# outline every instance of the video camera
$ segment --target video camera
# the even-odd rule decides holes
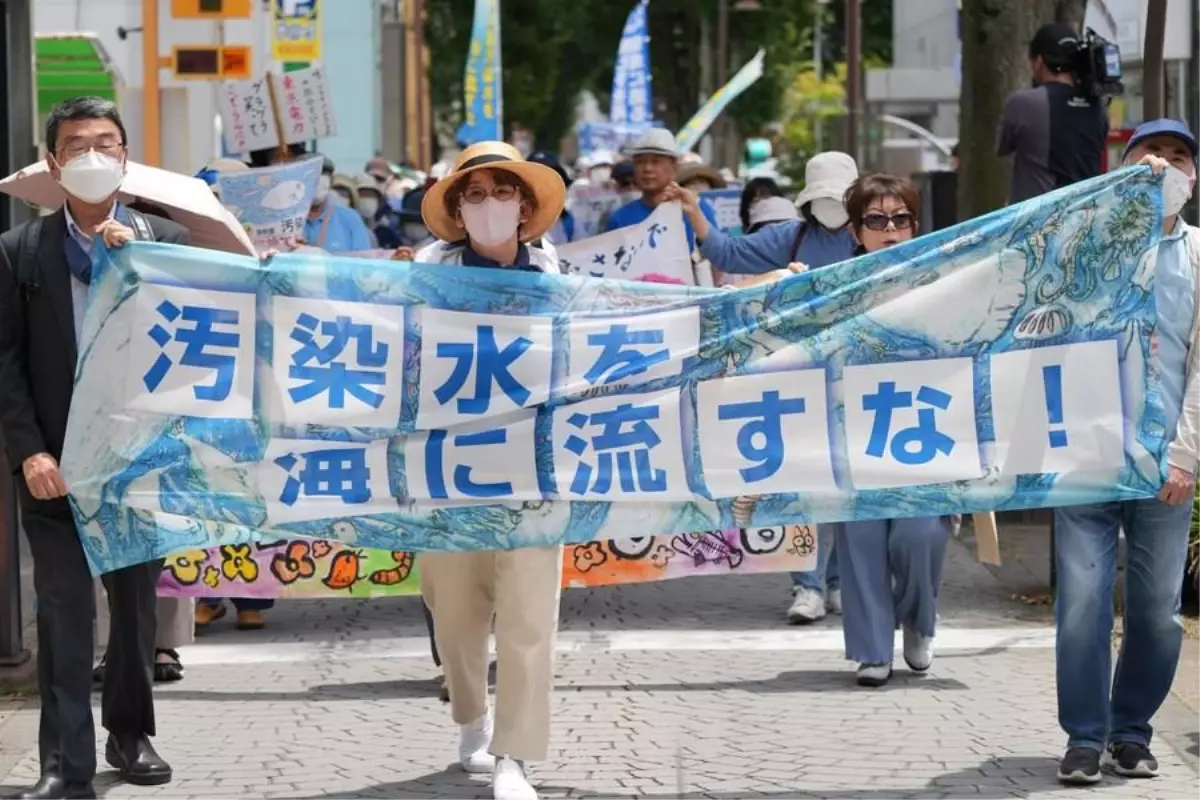
[[[1125,90],[1122,81],[1121,53],[1118,46],[1100,36],[1089,28],[1078,42],[1078,49],[1070,55],[1066,63],[1047,63],[1049,67],[1058,71],[1070,72],[1075,78],[1078,85],[1089,97],[1098,99],[1122,95]]]

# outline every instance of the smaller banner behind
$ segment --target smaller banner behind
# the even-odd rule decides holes
[[[610,119],[615,123],[649,124],[653,119],[649,44],[650,40],[647,17],[647,7],[649,0],[641,0],[628,16],[624,27],[614,70]]]
[[[661,204],[643,223],[558,246],[557,250],[563,274],[685,285],[692,285],[696,283],[681,210],[678,203]]]
[[[765,54],[765,50],[759,50],[757,54],[723,87],[710,97],[696,113],[680,130],[677,135],[677,142],[681,151],[689,152],[696,146],[715,120],[728,105],[763,75]]]
[[[503,141],[502,104],[502,86],[499,0],[475,0],[474,18],[464,81],[464,106],[465,120],[458,130],[456,139],[465,146],[482,141]]]
[[[286,241],[303,235],[305,224],[321,173],[322,159],[318,157],[296,162],[232,173],[221,173],[218,177],[222,203],[240,222],[256,247],[260,250],[278,246]]]

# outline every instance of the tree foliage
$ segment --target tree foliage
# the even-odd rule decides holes
[[[501,28],[504,116],[506,125],[517,123],[534,130],[539,146],[552,148],[571,129],[576,98],[585,88],[596,93],[604,110],[609,102],[614,62],[624,20],[637,0],[501,0]],[[734,12],[735,0],[729,0],[729,78],[761,47],[767,50],[765,76],[728,109],[743,135],[758,134],[766,123],[780,118],[785,93],[803,62],[811,63],[813,19],[819,5],[813,0],[761,0],[761,11]],[[707,87],[702,85],[702,58],[715,64],[717,0],[651,0],[649,8],[652,77],[656,117],[675,130],[698,109]],[[473,17],[474,0],[429,0],[426,34],[431,53],[430,77],[433,105],[446,130],[453,130],[461,121],[463,76]],[[864,53],[889,59],[891,31],[890,0],[865,0]],[[830,68],[842,58],[841,2],[826,6],[827,63]],[[707,27],[708,51],[702,44]]]

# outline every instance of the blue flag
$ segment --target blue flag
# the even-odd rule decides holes
[[[456,139],[465,147],[481,141],[503,141],[503,118],[499,0],[476,0],[472,33],[464,80],[464,98],[465,120],[458,130]]]
[[[613,123],[650,124],[653,119],[649,44],[650,40],[647,17],[648,0],[641,0],[628,16],[624,27],[614,70],[610,118]]]

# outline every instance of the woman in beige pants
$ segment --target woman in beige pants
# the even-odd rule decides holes
[[[537,794],[525,774],[524,761],[545,760],[549,744],[551,696],[562,567],[562,546],[503,551],[452,553],[422,552],[419,558],[422,593],[433,615],[436,646],[441,658],[454,719],[461,727],[459,758],[467,772],[491,772],[493,796],[505,800],[536,800]],[[415,256],[415,262],[446,264],[448,269],[507,269],[558,272],[557,258],[528,243],[544,235],[562,212],[565,196],[564,181],[549,167],[524,161],[513,146],[487,141],[465,149],[451,173],[428,190],[422,202],[422,219],[439,240]],[[488,639],[494,617],[497,657],[495,724],[488,708]]]

